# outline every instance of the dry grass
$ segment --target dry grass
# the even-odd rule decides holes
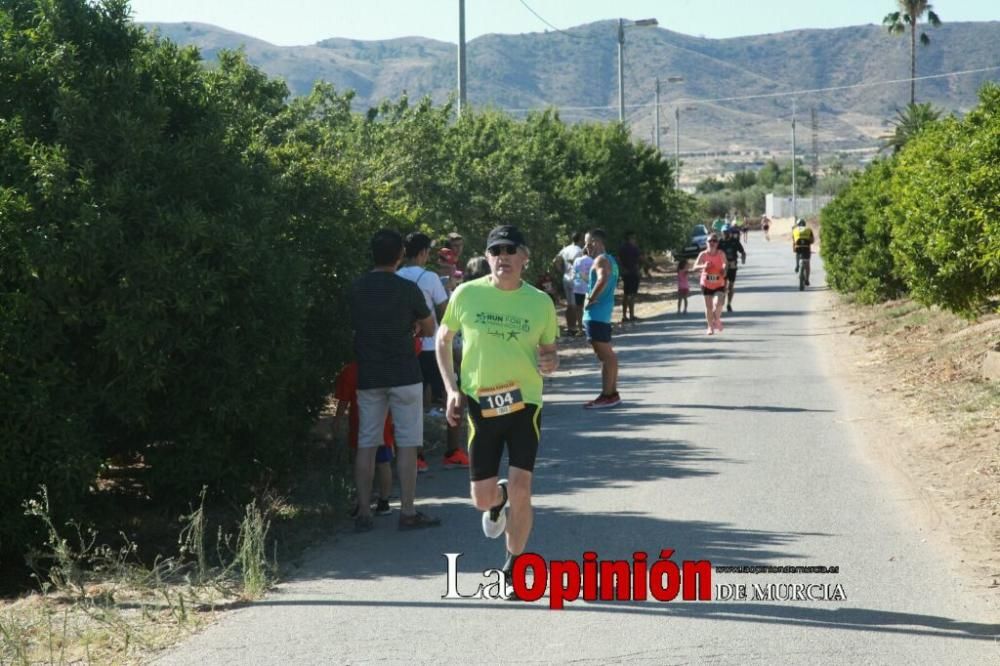
[[[142,663],[149,654],[172,644],[208,623],[215,611],[240,602],[238,596],[227,596],[220,592],[180,585],[173,585],[154,590],[122,592],[113,601],[101,586],[91,587],[86,598],[70,597],[60,594],[34,594],[0,607],[0,663],[8,664],[123,664]]]
[[[206,553],[208,531],[204,515],[204,492],[199,506],[182,519],[177,556],[158,558],[149,566],[138,559],[138,545],[127,541],[118,549],[99,544],[97,533],[73,525],[57,526],[52,520],[47,494],[43,488],[38,498],[26,503],[27,513],[41,520],[49,533],[45,550],[32,554],[38,566],[39,592],[19,599],[0,603],[0,664],[128,664],[145,662],[150,654],[176,642],[210,622],[216,612],[260,596],[270,584],[275,567],[264,555],[270,510],[261,511],[251,502],[235,537],[216,532],[214,557]],[[220,564],[209,566],[209,559]]]
[[[1000,315],[988,315],[972,323],[935,308],[927,309],[907,299],[870,307],[844,303],[836,306],[834,317],[848,324],[851,334],[863,338],[866,390],[883,397],[905,415],[906,442],[901,446],[907,457],[902,462],[946,519],[946,527],[967,555],[969,562],[978,565],[994,587],[1000,586],[1000,384],[981,378],[982,362],[988,350],[1000,348]]]

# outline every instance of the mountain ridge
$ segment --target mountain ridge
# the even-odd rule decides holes
[[[654,80],[661,78],[661,142],[673,143],[674,106],[681,106],[682,152],[780,151],[787,145],[793,91],[806,137],[811,108],[817,111],[817,141],[825,152],[872,147],[887,130],[889,119],[909,101],[909,39],[890,35],[876,24],[829,29],[805,29],[719,39],[687,35],[662,28],[628,29],[625,47],[626,118],[635,135],[652,139]],[[510,110],[516,115],[554,105],[568,122],[617,120],[617,21],[607,19],[560,31],[483,35],[467,42],[469,105]],[[419,36],[370,41],[334,37],[306,46],[280,46],[205,23],[144,24],[179,44],[196,46],[208,62],[222,49],[244,48],[248,59],[270,75],[282,77],[293,94],[305,94],[317,79],[329,80],[337,89],[355,89],[355,108],[360,111],[403,94],[446,102],[455,92],[457,45]],[[1000,76],[1000,21],[945,23],[928,31],[931,45],[919,48],[917,77],[996,66],[991,72],[917,81],[917,98],[949,112],[963,113],[977,104],[976,92],[983,82]],[[683,76],[683,84],[665,83],[671,77]],[[801,92],[833,87],[842,89],[825,92]]]

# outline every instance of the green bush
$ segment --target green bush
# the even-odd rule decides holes
[[[206,68],[198,53],[149,36],[130,22],[125,0],[20,0],[0,3],[0,362],[0,507],[0,552],[31,543],[31,528],[16,507],[45,483],[55,511],[78,515],[107,461],[133,461],[137,483],[165,510],[184,505],[205,486],[240,503],[263,484],[287,485],[303,450],[300,445],[328,395],[334,374],[351,354],[351,328],[344,295],[352,280],[369,266],[368,239],[376,228],[422,229],[437,238],[455,229],[467,237],[470,253],[481,252],[488,229],[497,224],[518,223],[532,239],[536,275],[572,231],[605,226],[616,243],[631,228],[647,250],[672,248],[688,230],[694,199],[673,190],[671,164],[615,124],[566,126],[552,110],[518,121],[495,111],[469,112],[455,122],[451,107],[400,99],[363,114],[351,113],[352,95],[321,84],[307,97],[288,101],[286,87],[250,66],[242,55],[223,52],[216,67]]]
[[[206,69],[195,52],[153,39],[129,21],[126,3],[112,0],[94,5],[72,0],[15,3],[0,10],[0,77],[6,93],[0,97],[0,251],[3,317],[0,323],[0,395],[10,415],[0,423],[0,504],[12,508],[46,482],[57,507],[69,509],[92,488],[99,465],[111,456],[140,457],[151,466],[144,480],[157,499],[184,501],[205,483],[216,489],[244,490],[251,481],[278,474],[287,466],[326,389],[308,371],[320,334],[307,328],[315,309],[315,264],[300,255],[281,172],[273,162],[265,130],[284,105],[287,90],[234,56],[224,57],[216,70]],[[15,540],[25,527],[18,511],[5,510],[0,517],[0,535]]]
[[[890,179],[895,164],[892,160],[875,161],[863,172],[856,175],[849,186],[823,209],[820,217],[821,229],[821,243],[820,250],[829,284],[837,291],[854,294],[860,302],[871,303],[898,297],[905,292],[905,286],[898,274],[889,246],[893,230],[887,211],[890,201]]]
[[[934,304],[965,316],[975,316],[993,298],[1000,294],[1000,85],[988,84],[980,91],[980,104],[961,121],[951,118],[933,124],[909,141],[901,152],[892,183],[893,200],[890,212],[893,222],[892,254],[915,298],[925,304]]]

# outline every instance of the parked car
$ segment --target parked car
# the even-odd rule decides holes
[[[689,240],[687,244],[676,254],[677,258],[693,258],[698,256],[698,254],[706,249],[709,232],[708,228],[704,224],[699,224],[694,227]]]

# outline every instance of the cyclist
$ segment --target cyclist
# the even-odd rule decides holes
[[[792,235],[792,248],[796,258],[795,272],[798,273],[803,259],[805,260],[805,284],[809,286],[809,262],[811,255],[811,247],[815,241],[815,238],[812,230],[806,226],[806,221],[800,218],[797,223]]]
[[[738,227],[729,226],[724,229],[724,238],[719,244],[719,248],[726,254],[726,287],[727,303],[726,308],[728,312],[733,312],[732,303],[738,267],[741,259],[744,265],[746,261],[746,252],[740,240],[741,233]]]

